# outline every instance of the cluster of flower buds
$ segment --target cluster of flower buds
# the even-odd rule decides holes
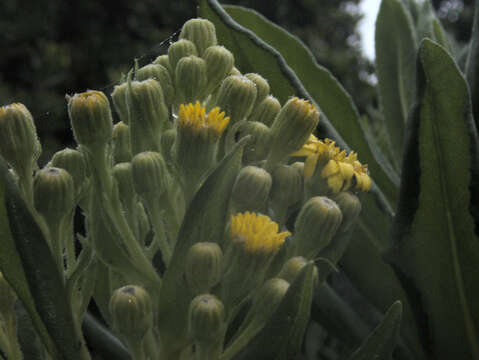
[[[206,19],[193,19],[184,24],[178,40],[171,44],[167,54],[142,67],[137,65],[111,93],[113,114],[107,94],[91,90],[68,97],[68,109],[77,148],[58,151],[45,168],[35,171],[40,148],[31,114],[22,104],[0,107],[0,153],[10,166],[30,207],[41,223],[60,274],[67,277],[83,265],[85,274],[77,288],[88,288],[88,279],[97,278],[98,285],[90,290],[102,313],[125,342],[136,359],[157,358],[157,344],[164,353],[161,358],[178,358],[194,350],[197,359],[216,359],[236,348],[269,322],[302,271],[320,256],[335,264],[344,250],[345,242],[337,240],[351,229],[361,209],[359,199],[352,191],[368,191],[372,184],[366,167],[357,160],[357,154],[341,151],[331,139],[319,140],[312,134],[320,120],[319,109],[308,100],[291,97],[283,104],[271,94],[268,81],[258,74],[240,72],[230,51],[218,44],[214,25]],[[236,178],[229,199],[212,200],[226,203],[225,227],[210,237],[208,231],[218,225],[205,222],[197,233],[186,236],[191,215],[202,211],[199,198],[202,186],[243,137],[247,137],[241,157],[241,168],[230,168]],[[81,238],[84,249],[93,249],[99,265],[90,270],[81,256],[76,257],[73,230],[73,216],[79,206],[86,217],[86,239]],[[250,304],[248,314],[231,341],[232,347],[223,349],[226,331],[245,304]],[[165,315],[171,310],[181,313],[170,328],[163,326]],[[312,283],[316,284],[326,275],[313,268]],[[185,247],[182,237],[196,238]]]

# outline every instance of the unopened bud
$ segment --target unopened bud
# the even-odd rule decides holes
[[[272,180],[270,174],[261,168],[254,166],[247,166],[242,168],[238,175],[232,191],[232,202],[236,212],[241,212],[250,211],[264,213],[266,212],[268,198],[272,184]]]
[[[361,210],[361,203],[357,196],[349,192],[340,192],[339,194],[332,196],[332,200],[336,202],[340,209],[342,213],[342,222],[340,228],[341,232],[347,231],[354,222],[355,222],[359,215]]]
[[[141,340],[152,326],[153,322],[152,302],[150,297],[146,290],[139,286],[133,285],[129,285],[115,290],[110,300],[109,307],[113,322],[113,327],[124,336],[131,339]]]
[[[63,150],[59,151],[53,155],[50,165],[54,167],[63,169],[67,171],[71,176],[73,180],[74,184],[75,192],[78,193],[87,176],[87,168],[85,159],[83,154],[79,151],[70,148],[66,148]]]
[[[129,115],[127,101],[127,83],[126,82],[116,85],[111,95],[112,100],[115,110],[118,115],[121,122],[128,124],[129,122]]]
[[[132,169],[134,186],[137,193],[144,198],[153,199],[159,198],[166,190],[168,182],[168,174],[166,165],[160,153],[154,152],[143,152],[136,155],[132,160]]]
[[[287,208],[301,201],[303,192],[303,179],[298,171],[290,165],[278,165],[272,172],[273,183],[270,196],[271,202],[277,207]]]
[[[211,93],[214,89],[218,87],[223,79],[228,75],[233,67],[234,63],[234,58],[231,52],[222,46],[210,46],[205,52],[203,56],[206,63],[207,71],[208,83],[206,92]]]
[[[130,161],[132,156],[130,146],[130,134],[128,125],[127,125],[121,121],[114,125],[113,132],[113,155],[114,163],[118,163]]]
[[[175,74],[177,65],[180,60],[185,57],[192,56],[198,56],[198,52],[194,43],[186,39],[180,39],[180,40],[171,44],[168,50],[168,60],[172,73]]]
[[[37,211],[46,219],[48,223],[61,219],[70,214],[74,207],[74,186],[72,176],[65,170],[60,168],[50,167],[46,167],[36,172],[33,185],[34,195],[34,205]]]
[[[326,197],[317,196],[312,198],[305,203],[298,216],[295,223],[295,230],[296,254],[311,259],[315,257],[319,251],[327,246],[336,232],[342,220],[342,216],[341,211],[336,203],[332,200]]]
[[[256,85],[245,76],[228,76],[222,83],[219,89],[216,105],[223,109],[231,117],[231,125],[245,118],[250,114],[256,99],[257,94]]]
[[[41,152],[41,146],[37,136],[36,130],[32,116],[26,107],[18,102],[10,105],[0,107],[0,153],[11,166],[17,171],[21,168],[27,167],[31,168],[32,164],[36,162]],[[22,176],[31,176],[31,174],[18,174]]]
[[[236,76],[234,75],[240,76],[242,75],[239,69],[235,67],[233,67],[229,74],[229,76]]]
[[[174,86],[170,74],[169,70],[163,66],[159,64],[150,64],[141,68],[136,72],[135,79],[139,81],[150,79],[157,80],[160,84],[163,91],[164,99],[167,105],[171,105],[173,101],[175,92]]]
[[[208,294],[203,294],[194,298],[191,302],[189,308],[189,316],[190,332],[195,341],[203,343],[215,343],[222,335],[223,329],[225,325],[225,312],[223,303],[219,299],[212,295]]]
[[[175,78],[177,101],[179,104],[194,103],[198,100],[200,100],[204,97],[207,84],[207,70],[205,61],[199,57],[192,55],[181,59],[176,66]]]
[[[75,139],[79,144],[89,147],[101,146],[107,144],[112,138],[113,125],[111,112],[109,102],[104,93],[99,91],[91,90],[86,92],[77,94],[69,98],[68,105],[68,110]]]
[[[255,121],[263,123],[268,126],[271,126],[281,109],[281,105],[279,101],[275,97],[270,95],[265,98],[255,107],[250,116],[248,120],[251,121]]]
[[[171,157],[171,154],[172,148],[175,142],[177,133],[176,129],[167,129],[162,135],[161,140],[161,152],[165,158]]]
[[[215,27],[213,23],[208,20],[204,19],[196,18],[198,19],[192,19],[186,22],[183,26],[181,32],[179,36],[180,39],[187,39],[191,41],[195,44],[197,49],[200,56],[202,56],[208,47],[212,46],[217,45],[217,41]]]
[[[279,278],[283,279],[289,283],[293,283],[296,278],[300,273],[304,266],[305,266],[310,262],[301,256],[296,256],[289,259],[283,266],[278,276]],[[318,284],[319,280],[318,268],[314,265],[313,272],[313,280],[314,288]]]
[[[169,60],[169,56],[167,55],[160,55],[153,61],[153,64],[163,65],[161,66],[165,67],[172,75],[172,71],[171,66]]]
[[[113,174],[118,186],[119,196],[123,204],[131,204],[136,194],[133,181],[132,167],[131,163],[127,162],[117,163],[113,168]]]
[[[239,139],[250,134],[252,138],[245,147],[243,153],[243,163],[246,164],[256,163],[260,161],[265,159],[268,154],[269,150],[270,141],[271,137],[270,130],[267,126],[259,122],[247,121],[240,126],[239,133]]]
[[[256,85],[257,93],[256,99],[254,104],[253,109],[256,110],[257,106],[266,98],[270,91],[270,87],[269,84],[265,78],[264,78],[260,75],[256,73],[249,73],[244,75],[249,79]]]
[[[276,310],[287,291],[290,284],[286,281],[280,278],[272,278],[265,282],[256,294],[253,300],[253,303],[251,308],[252,322],[259,324],[265,324],[270,318]]]
[[[199,242],[190,247],[186,256],[185,265],[185,277],[191,292],[195,295],[209,292],[211,288],[218,284],[222,276],[223,256],[222,250],[216,243],[208,242]]]

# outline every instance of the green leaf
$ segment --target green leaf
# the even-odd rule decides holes
[[[323,115],[318,128],[319,136],[332,138],[343,148],[357,151],[362,162],[369,164],[370,169],[384,194],[378,194],[379,202],[388,201],[394,205],[397,195],[398,177],[381,154],[372,152],[366,140],[357,111],[350,97],[329,71],[317,64],[311,53],[297,38],[270,22],[254,11],[239,7],[225,6],[231,16],[214,0],[200,0],[199,15],[212,21],[215,25],[219,42],[230,50],[235,55],[235,63],[242,72],[256,72],[268,79],[273,94],[283,103],[293,94],[311,100],[321,110]],[[375,188],[375,194],[380,192]]]
[[[375,37],[376,57],[376,64],[378,80],[379,98],[382,107],[389,140],[392,147],[396,167],[398,168],[401,160],[405,125],[408,112],[413,103],[415,87],[415,61],[417,44],[411,17],[400,0],[382,0],[376,23]]]
[[[397,301],[389,308],[382,321],[375,329],[361,346],[350,358],[350,360],[368,360],[372,359],[383,360],[392,360],[392,353],[397,343],[402,313],[402,306],[400,301]]]
[[[394,244],[388,255],[403,278],[419,293],[423,308],[427,315],[427,337],[437,359],[479,359],[479,253],[479,217],[474,218],[470,213],[477,210],[479,195],[479,158],[477,148],[477,134],[474,129],[467,83],[453,59],[445,49],[431,40],[425,39],[419,48],[418,99],[410,118],[409,131],[403,168],[401,194],[393,230]]]
[[[53,350],[63,359],[82,359],[81,354],[86,351],[78,329],[75,325],[70,304],[66,303],[67,295],[65,287],[56,266],[48,245],[41,230],[27,206],[9,173],[3,158],[0,162],[0,180],[2,184],[2,200],[0,209],[3,213],[2,219],[8,219],[8,225],[3,223],[2,230],[6,233],[10,232],[15,244],[16,250],[27,281],[29,292],[34,301],[36,310],[44,325],[39,327],[42,332],[45,327],[55,347]],[[35,311],[32,316],[36,325],[35,316]],[[15,267],[19,265],[16,259]],[[47,341],[47,346],[52,346]]]
[[[479,126],[479,103],[478,99],[479,83],[479,0],[475,0],[475,5],[474,22],[473,24],[471,40],[469,46],[469,50],[466,63],[466,70],[467,80],[469,84],[471,93],[471,99],[475,99],[472,104],[473,110],[474,120],[475,118],[476,131]]]
[[[305,309],[311,307],[313,284],[313,263],[310,263],[304,267],[288,289],[277,309],[267,324],[251,341],[248,345],[240,349],[232,359],[236,360],[257,359],[267,360],[282,359],[290,359],[298,353],[293,353],[297,347],[297,340],[296,336],[301,330],[304,313]]]
[[[206,241],[220,243],[222,242],[227,220],[229,200],[233,185],[241,165],[242,150],[251,137],[243,137],[235,146],[231,152],[227,154],[205,181],[194,197],[186,213],[178,235],[178,239],[168,268],[164,275],[160,297],[158,321],[161,335],[163,341],[174,348],[183,346],[186,336],[187,312],[191,297],[183,278],[184,272],[184,259],[189,248],[197,242]]]

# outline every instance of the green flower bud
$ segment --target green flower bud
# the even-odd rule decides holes
[[[319,122],[319,114],[315,107],[306,100],[302,100],[294,96],[284,105],[275,120],[271,128],[272,139],[271,150],[268,160],[268,164],[266,168],[270,168],[275,163],[279,162],[290,154],[302,147]]]
[[[59,151],[53,155],[50,165],[53,167],[60,168],[66,170],[71,176],[73,180],[74,184],[75,192],[78,194],[87,176],[87,167],[84,155],[79,151],[70,148],[66,148],[63,150]]]
[[[222,337],[222,333],[225,325],[225,312],[223,303],[219,299],[212,295],[208,294],[203,294],[195,297],[191,302],[189,308],[189,320],[190,332],[195,341],[205,344],[206,343],[213,343]]]
[[[130,204],[134,201],[136,197],[136,193],[133,180],[132,163],[128,162],[117,163],[113,168],[113,175],[116,180],[118,186],[119,196],[123,204]]]
[[[163,130],[167,128],[169,119],[169,112],[164,100],[163,93],[161,86],[156,80],[151,79],[140,82],[136,81],[129,82],[127,97],[130,113],[130,135],[131,151],[133,156],[143,151],[159,151],[160,136]]]
[[[92,90],[78,94],[68,98],[68,111],[75,139],[78,143],[88,148],[91,147],[102,146],[106,144],[111,140],[113,128],[112,117],[109,102],[104,93],[99,91]]]
[[[303,179],[297,169],[287,165],[278,165],[272,172],[273,183],[270,198],[270,199],[275,209],[280,208],[287,208],[301,201],[303,192]]]
[[[252,135],[252,139],[245,147],[243,153],[243,163],[246,164],[256,163],[260,161],[265,159],[269,151],[270,139],[271,139],[270,130],[267,126],[259,122],[255,122],[247,121],[241,125],[238,133],[238,139],[248,135]]]
[[[196,47],[194,43],[186,39],[180,39],[180,40],[171,44],[168,50],[168,60],[172,74],[176,74],[176,68],[178,63],[182,58],[190,56],[197,56],[198,54]]]
[[[286,281],[280,278],[272,278],[265,282],[263,285],[255,295],[251,309],[252,322],[259,325],[264,324],[268,321],[276,310],[287,291],[290,284]]]
[[[232,190],[232,203],[236,212],[254,211],[255,212],[265,213],[267,208],[267,201],[271,189],[272,183],[271,175],[261,168],[254,166],[247,166],[242,168],[238,175]]]
[[[113,130],[113,153],[114,163],[126,162],[130,161],[132,156],[130,146],[130,134],[129,127],[124,122],[120,121],[114,125]]]
[[[64,169],[52,167],[46,167],[36,172],[33,185],[34,195],[34,205],[37,211],[45,218],[48,223],[56,222],[70,214],[74,207],[74,184],[71,175]]]
[[[0,315],[6,316],[6,314],[14,312],[14,306],[17,300],[17,296],[6,280],[0,271]]]
[[[274,96],[270,95],[265,98],[255,107],[250,116],[248,120],[251,121],[255,121],[263,123],[268,126],[271,126],[281,109],[281,104]]]
[[[153,64],[163,65],[161,66],[165,67],[172,75],[172,71],[171,66],[169,60],[169,56],[167,55],[160,55],[153,61]]]
[[[222,83],[219,89],[216,105],[223,109],[231,117],[231,125],[247,117],[250,113],[254,105],[257,94],[256,85],[250,80],[244,76],[238,76],[228,76]]]
[[[357,196],[349,192],[341,192],[333,196],[332,195],[332,200],[336,202],[340,209],[342,213],[342,222],[340,228],[341,232],[347,231],[354,222],[355,222],[359,215],[361,210],[361,203]]]
[[[249,73],[244,75],[256,85],[257,93],[256,99],[254,104],[253,109],[256,110],[257,106],[267,97],[270,91],[270,87],[269,84],[265,78],[264,78],[260,75],[256,73]]]
[[[154,152],[143,152],[134,156],[132,160],[132,165],[133,181],[136,192],[142,197],[148,199],[157,199],[166,191],[168,182],[168,174],[166,165],[160,153]]]
[[[342,220],[342,216],[341,211],[337,204],[332,200],[326,197],[317,196],[312,198],[305,203],[298,216],[295,223],[295,232],[296,254],[310,259],[315,258],[318,253],[329,244],[332,238],[336,232]]]
[[[11,166],[18,172],[20,172],[19,176],[31,176],[31,174],[23,174],[21,170],[27,167],[31,170],[32,165],[36,162],[41,152],[41,146],[37,136],[36,130],[32,116],[26,107],[22,104],[18,103],[0,107],[0,153]]]
[[[128,285],[114,291],[110,299],[109,308],[113,322],[113,327],[121,334],[129,339],[138,340],[142,340],[148,330],[152,328],[153,322],[152,302],[149,294],[142,287],[134,285]]]
[[[157,80],[160,84],[162,88],[165,101],[167,105],[171,105],[174,99],[175,89],[170,74],[169,70],[163,66],[159,64],[149,64],[139,69],[136,73],[135,80],[140,81],[150,79]]]
[[[221,248],[216,243],[208,242],[199,242],[190,247],[186,256],[185,267],[185,277],[191,292],[195,295],[209,292],[211,288],[219,283],[222,275],[223,255]]]
[[[208,83],[206,92],[210,93],[218,87],[223,79],[229,74],[233,67],[234,63],[234,57],[232,53],[223,46],[211,46],[204,53],[203,57],[206,63],[207,71]]]
[[[206,64],[204,60],[196,56],[192,56],[184,57],[178,62],[175,73],[175,77],[177,101],[179,103],[193,103],[198,100],[200,100],[204,97],[207,84],[207,73]]]
[[[213,23],[205,19],[192,19],[186,22],[183,26],[181,32],[179,36],[180,39],[187,39],[193,42],[198,50],[199,55],[202,56],[208,47],[212,46],[217,45],[217,41],[215,27]]]
[[[234,75],[240,76],[242,75],[238,68],[234,67],[233,67],[229,74],[229,76],[236,76]]]
[[[291,284],[294,281],[301,271],[301,270],[310,262],[301,256],[296,256],[289,259],[283,266],[278,276],[280,278],[286,281]],[[317,267],[315,266],[313,269],[313,282],[315,288],[319,281],[319,276]]]
[[[301,177],[304,178],[304,162],[295,162],[290,166],[297,170]]]
[[[166,159],[170,158],[173,145],[174,145],[176,139],[177,133],[176,129],[167,129],[162,135],[161,140],[161,152]]]
[[[119,85],[116,85],[111,95],[112,100],[115,110],[119,117],[120,121],[126,124],[129,124],[129,114],[127,100],[127,84],[126,82]]]

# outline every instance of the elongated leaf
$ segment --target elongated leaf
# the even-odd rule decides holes
[[[184,259],[189,248],[197,242],[205,241],[218,243],[222,241],[227,221],[228,208],[231,191],[241,164],[242,150],[250,138],[245,136],[236,144],[234,149],[228,154],[224,158],[203,184],[194,197],[186,213],[180,229],[177,242],[168,268],[164,275],[159,306],[159,315],[160,333],[167,344],[173,347],[181,347],[185,340],[188,308],[191,298],[183,279],[184,269]]]
[[[375,38],[377,75],[378,79],[379,98],[384,114],[385,122],[397,167],[399,166],[401,160],[405,125],[408,112],[414,101],[415,81],[415,62],[417,45],[412,21],[408,12],[400,0],[382,0],[376,23]]]
[[[479,0],[475,0],[475,6],[474,21],[473,26],[472,33],[466,65],[466,70],[467,80],[470,87],[473,111],[476,128],[476,130],[479,126],[479,103],[478,99],[479,87]]]
[[[479,238],[477,233],[479,218],[474,219],[470,212],[477,204],[479,191],[477,138],[472,121],[470,101],[467,83],[453,59],[444,48],[427,38],[421,44],[419,52],[418,93],[417,105],[411,115],[406,155],[404,160],[401,195],[393,230],[395,244],[388,255],[404,278],[414,286],[419,293],[428,319],[428,337],[434,350],[434,359],[479,359],[479,258]]]
[[[350,360],[368,360],[372,359],[385,360],[392,360],[392,352],[397,344],[402,312],[402,307],[401,302],[397,301],[390,307],[382,321],[370,335],[359,349],[351,356]]]
[[[373,155],[364,137],[356,109],[349,96],[329,71],[319,66],[315,61],[311,54],[298,39],[268,21],[255,12],[237,7],[226,7],[230,12],[247,26],[254,21],[254,28],[250,30],[240,25],[220,6],[216,0],[199,0],[199,15],[212,21],[215,25],[219,42],[232,51],[235,57],[235,63],[242,72],[257,72],[263,76],[269,81],[273,94],[282,102],[293,95],[309,99],[322,111],[323,115],[318,128],[320,137],[328,137],[337,141],[338,145],[345,149],[359,151],[361,160],[365,163],[369,163],[381,186],[381,192],[374,186],[374,194],[379,198],[378,203],[389,201],[392,205],[397,197],[397,176],[391,168],[387,169],[387,164],[382,155],[378,154]],[[340,136],[334,126],[338,126],[341,132]],[[347,136],[346,142],[341,135]],[[299,77],[292,70],[298,71]],[[381,205],[385,208],[391,205]],[[252,31],[258,31],[258,35]]]
[[[235,360],[258,359],[266,360],[283,359],[289,359],[293,358],[289,351],[293,349],[290,344],[291,336],[297,331],[297,327],[301,322],[303,308],[311,306],[311,295],[313,284],[313,262],[304,267],[289,288],[277,309],[268,323],[248,345],[240,350],[233,358]],[[285,346],[290,350],[285,352],[284,348]]]
[[[48,245],[41,230],[23,200],[17,187],[9,175],[5,164],[2,160],[0,164],[0,176],[4,186],[4,202],[2,202],[2,209],[5,207],[12,236],[21,261],[31,295],[34,299],[36,308],[62,359],[82,359],[82,353],[86,352],[81,336],[78,332],[73,319],[71,305],[66,302],[67,296],[65,287],[56,266]]]

